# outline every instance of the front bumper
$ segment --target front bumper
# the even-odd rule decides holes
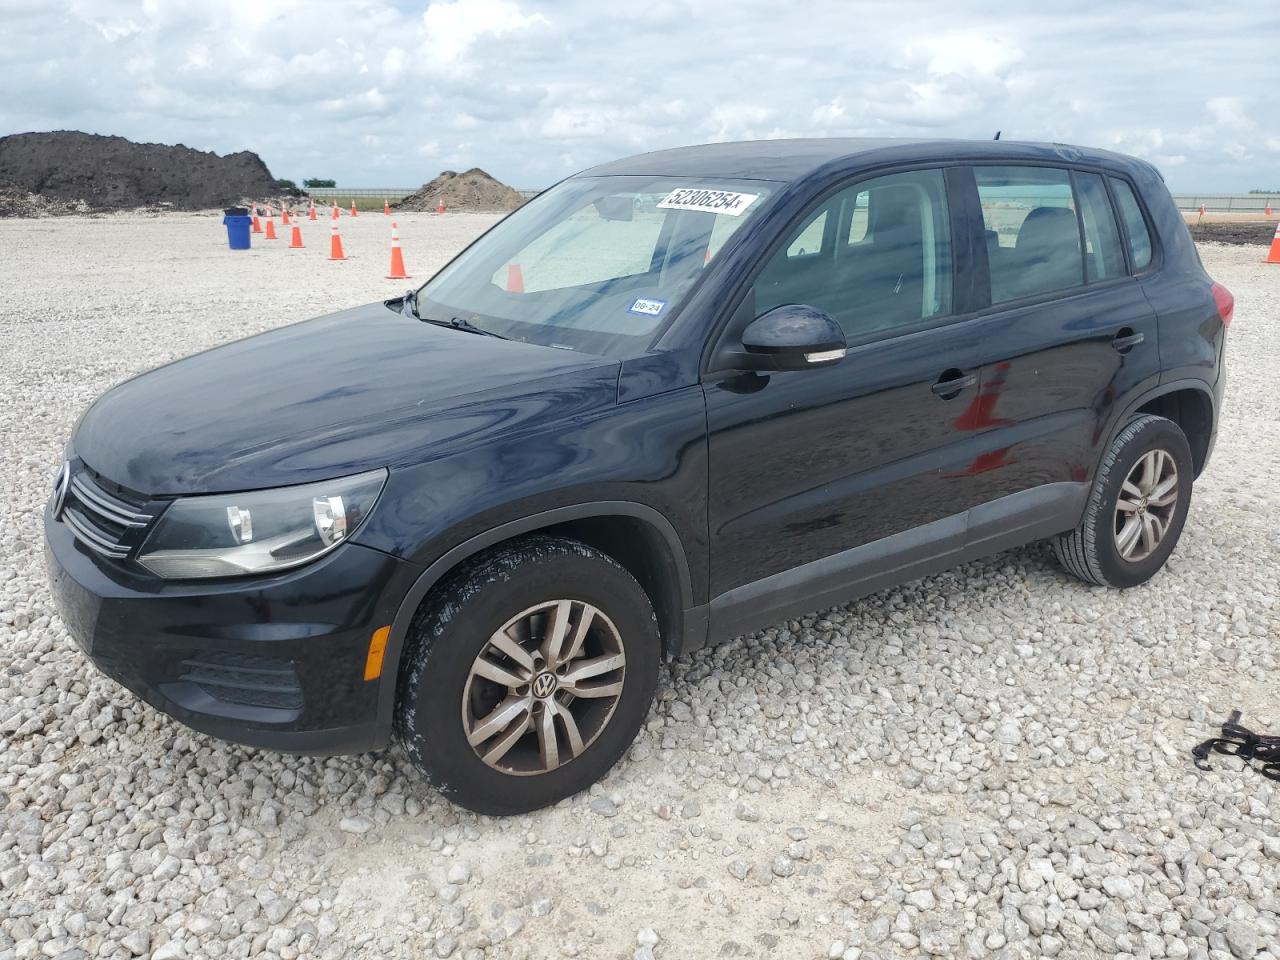
[[[217,581],[163,581],[133,571],[128,563],[104,560],[88,552],[46,506],[44,517],[48,578],[58,612],[78,645],[98,669],[156,708],[196,730],[226,740],[290,753],[327,754],[357,753],[381,747],[388,742],[397,663],[388,659],[378,680],[363,680],[372,632],[393,622],[397,609],[419,571],[416,566],[351,542],[312,564],[273,576]]]

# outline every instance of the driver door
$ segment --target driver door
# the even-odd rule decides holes
[[[986,354],[979,321],[953,322],[952,278],[958,265],[943,170],[919,170],[864,180],[821,201],[760,269],[724,337],[733,342],[751,319],[782,303],[803,303],[825,311],[843,327],[849,346],[846,358],[832,367],[765,375],[724,370],[703,378],[709,426],[709,504],[713,632],[724,636],[767,620],[791,599],[820,596],[814,585],[861,547],[869,568],[900,563],[903,556],[960,548],[965,537],[964,511],[978,501],[977,483],[965,468],[973,458],[974,433],[957,423],[976,396]]]

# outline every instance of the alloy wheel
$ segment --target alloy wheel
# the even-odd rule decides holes
[[[491,635],[471,665],[462,698],[462,723],[468,743],[486,764],[504,773],[527,776],[551,772],[580,755],[600,736],[612,717],[625,683],[625,654],[618,630],[602,611],[584,601],[561,599],[541,603],[516,614]]]
[[[1122,559],[1131,562],[1138,562],[1147,558],[1158,548],[1170,528],[1177,505],[1179,486],[1178,470],[1173,457],[1163,449],[1156,448],[1142,455],[1132,467],[1121,488],[1116,505],[1114,528],[1115,545]]]

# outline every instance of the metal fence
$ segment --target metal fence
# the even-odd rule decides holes
[[[390,202],[398,201],[420,189],[420,185],[413,187],[363,187],[303,188],[310,196],[317,200],[334,200],[345,201],[367,199],[386,200]],[[527,198],[531,198],[541,192],[540,190],[521,189],[517,191]]]
[[[1250,213],[1263,214],[1269,201],[1273,213],[1280,212],[1280,193],[1234,194],[1226,193],[1178,194],[1172,195],[1179,209],[1185,211],[1198,211],[1202,204],[1207,212]]]

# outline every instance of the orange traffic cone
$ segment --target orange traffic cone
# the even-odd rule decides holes
[[[438,202],[437,210],[437,214],[443,215],[445,212],[445,205],[442,197]]]
[[[340,215],[339,211],[340,209],[335,200],[332,207],[331,214],[333,220],[338,220]]]
[[[1198,219],[1202,220],[1204,216],[1206,211],[1205,209],[1205,205],[1202,203],[1199,208],[1199,214]]]
[[[277,239],[275,231],[274,217],[268,209],[268,218],[266,223],[264,239],[271,240]]]
[[[389,271],[387,279],[405,279],[409,276],[406,271],[398,231],[398,224],[393,221],[391,237],[391,254]]]
[[[337,223],[332,224],[331,249],[329,260],[345,260],[342,244]]]
[[[256,206],[252,208],[251,233],[262,233],[262,229],[259,217],[258,209]]]
[[[1272,215],[1272,210],[1269,199],[1268,199],[1265,206],[1264,215],[1269,219]]]
[[[309,218],[312,222],[317,220],[317,214],[315,206],[314,201],[310,201],[309,206]]]
[[[291,221],[290,217],[290,213],[287,207],[282,207],[282,224],[286,226],[290,225]]]
[[[355,218],[358,214],[355,200],[352,198],[350,210],[350,215]]]
[[[508,265],[506,291],[514,293],[524,293],[525,291],[521,267],[519,263],[512,263]]]
[[[383,211],[384,215],[389,216],[391,212],[389,205],[389,201],[384,198],[384,207]]]
[[[292,226],[290,248],[304,248],[300,226],[296,221]]]
[[[1278,223],[1272,240],[1268,256],[1265,262],[1273,264],[1280,264],[1280,223]]]

